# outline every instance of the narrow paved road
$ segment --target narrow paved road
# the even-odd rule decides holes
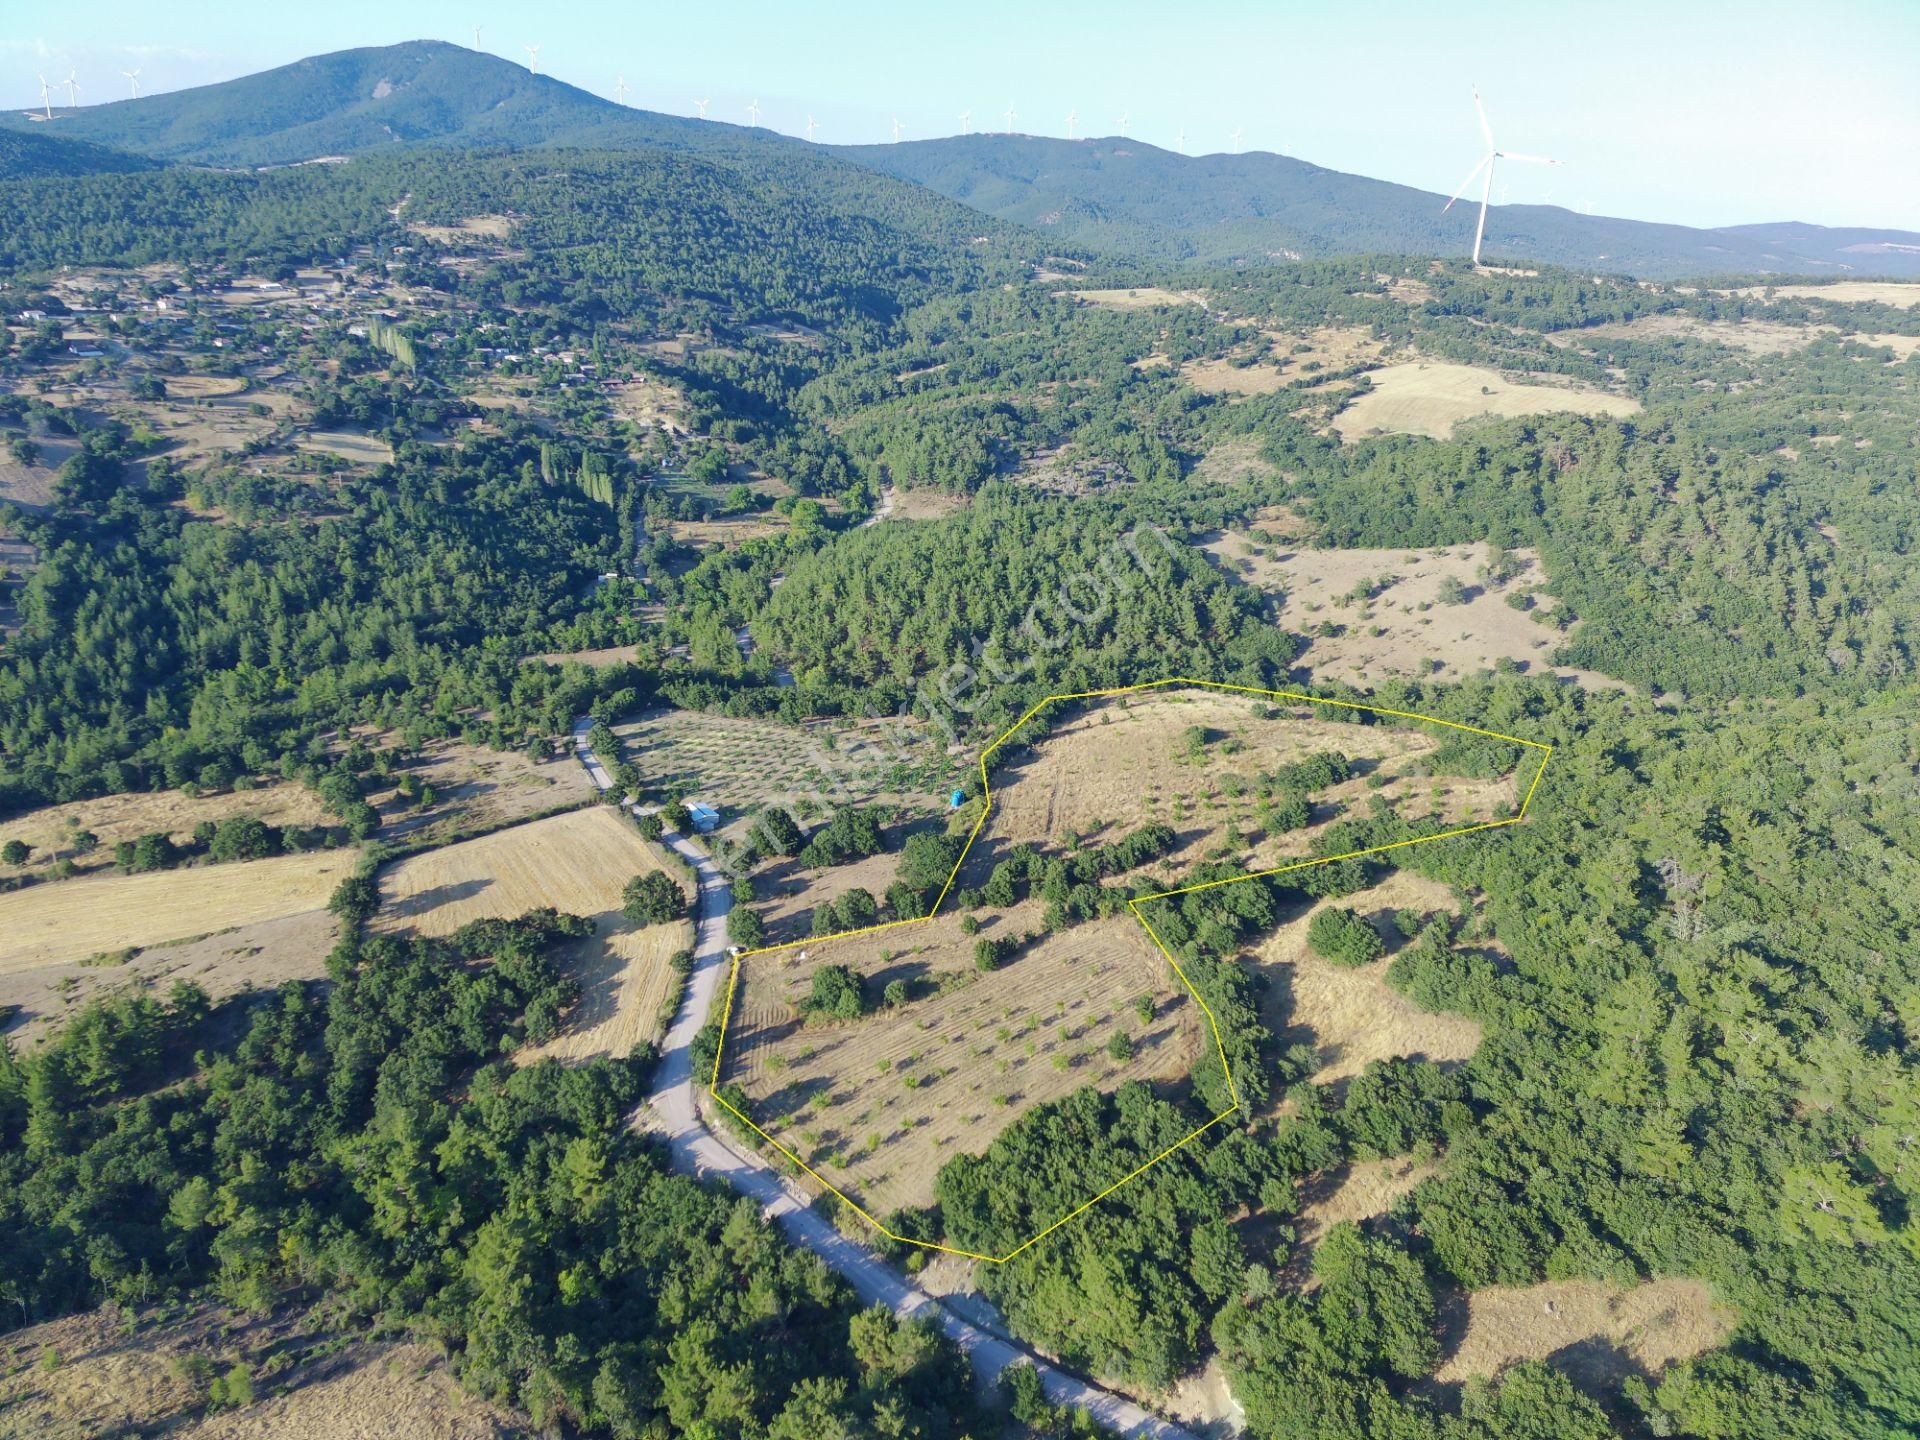
[[[896,1315],[928,1319],[955,1341],[985,1381],[1021,1360],[1033,1360],[1051,1401],[1085,1409],[1102,1424],[1129,1437],[1152,1437],[1156,1440],[1196,1440],[1192,1433],[1152,1414],[1135,1403],[1036,1359],[1019,1347],[963,1319],[871,1251],[844,1236],[786,1186],[766,1160],[735,1147],[707,1128],[696,1110],[690,1048],[725,983],[729,966],[726,917],[732,903],[730,885],[706,852],[682,835],[668,834],[666,842],[694,868],[699,880],[699,907],[694,964],[680,1009],[662,1042],[662,1055],[646,1105],[652,1117],[636,1112],[633,1123],[667,1135],[675,1168],[700,1177],[718,1179],[755,1200],[791,1241],[813,1251],[848,1282],[864,1302],[886,1304]],[[609,789],[613,781],[586,742],[591,723],[583,717],[574,727],[575,752],[598,789]]]

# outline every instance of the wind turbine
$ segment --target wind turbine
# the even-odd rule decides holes
[[[41,89],[41,95],[44,112],[42,119],[48,121],[54,119],[53,113],[51,109],[49,84],[43,74],[38,77]]]
[[[142,72],[138,69],[131,71],[120,72],[130,81],[131,98],[139,98],[138,78]]]
[[[523,47],[529,58],[529,73],[537,73],[537,56],[542,47],[538,45],[527,45]]]
[[[70,68],[70,74],[66,86],[69,96],[69,109],[77,109],[77,94],[80,88],[77,82],[77,71]]]
[[[814,116],[809,112],[806,127],[806,134],[809,144],[814,142],[817,125]]]
[[[1183,153],[1186,148],[1186,137],[1183,125],[1177,132],[1176,145],[1176,150]]]
[[[473,26],[473,49],[477,52],[481,50],[481,38],[483,26],[477,24]]]
[[[707,117],[707,110],[710,102],[708,99],[702,98],[694,101],[698,111],[698,116],[704,121]]]
[[[891,127],[893,144],[900,142],[903,127],[899,121],[897,115],[892,117]]]
[[[623,75],[616,78],[616,103],[624,106],[624,96],[628,88],[625,84]]]
[[[1480,266],[1483,237],[1497,161],[1501,159],[1530,163],[1556,165],[1561,162],[1543,157],[1498,150],[1483,104],[1476,88],[1473,93],[1478,120],[1487,146],[1487,152],[1461,183],[1443,209],[1443,214],[1461,198],[1477,176],[1484,174],[1483,187],[1472,255],[1472,261],[1476,268]]]
[[[1242,146],[1243,132],[1242,128],[1237,128],[1231,133],[1230,141],[1236,153],[1239,152]]]
[[[1006,125],[1006,133],[1009,135],[1013,134],[1013,126],[1018,116],[1011,100],[1008,107],[1004,114]]]
[[[963,112],[957,117],[962,127],[962,135],[970,134],[971,111],[970,109]]]
[[[1077,107],[1069,112],[1066,120],[1067,138],[1072,139],[1076,138],[1075,133],[1077,122]]]
[[[1123,112],[1121,116],[1117,117],[1116,123],[1118,127],[1118,133],[1122,138],[1126,138],[1130,116],[1128,112]]]
[[[757,128],[760,111],[760,107],[756,97],[750,104],[748,110],[750,126]]]

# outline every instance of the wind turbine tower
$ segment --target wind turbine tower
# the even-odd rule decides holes
[[[809,113],[806,125],[806,136],[809,143],[814,142],[817,127],[815,119],[813,115]]]
[[[624,98],[628,88],[625,84],[623,75],[616,78],[616,103],[624,106]]]
[[[1471,261],[1477,269],[1481,264],[1481,253],[1495,170],[1499,160],[1555,165],[1561,162],[1545,157],[1502,151],[1497,146],[1482,102],[1476,88],[1473,93],[1477,116],[1487,148],[1486,153],[1460,184],[1443,209],[1443,214],[1455,204],[1471,185],[1476,177],[1483,177],[1482,193]]]
[[[139,99],[138,78],[142,72],[138,69],[130,71],[122,71],[123,76],[129,80],[131,93],[131,98]]]
[[[44,114],[38,118],[47,121],[51,121],[55,118],[51,109],[49,85],[44,75],[38,76],[41,89],[41,95]]]
[[[1077,107],[1069,112],[1066,121],[1067,139],[1076,139],[1077,113]]]
[[[971,133],[971,109],[962,112],[957,118],[962,127],[962,134],[966,135]]]
[[[1117,117],[1116,123],[1119,135],[1123,138],[1127,138],[1127,131],[1130,119],[1130,114],[1124,111],[1121,116]]]
[[[710,100],[703,98],[694,101],[697,108],[699,118],[703,120],[707,119],[707,112]]]
[[[527,45],[523,47],[529,58],[528,65],[529,73],[537,73],[537,56],[542,47],[538,45]]]
[[[750,126],[758,127],[760,108],[757,98],[749,104],[748,111]]]
[[[1017,118],[1017,113],[1011,101],[1004,115],[1006,127],[1006,132],[1009,136],[1014,133],[1014,125]]]
[[[77,95],[80,88],[77,81],[77,71],[70,68],[70,74],[66,86],[69,94],[69,109],[77,109]]]
[[[481,49],[481,38],[483,27],[477,24],[473,26],[473,49],[478,53]]]
[[[894,144],[900,143],[903,128],[896,115],[893,115],[891,124],[892,138]]]
[[[1230,141],[1236,154],[1241,150],[1243,137],[1243,129],[1237,128],[1231,133]]]

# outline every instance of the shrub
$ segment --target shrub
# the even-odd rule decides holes
[[[1380,934],[1353,910],[1339,907],[1329,907],[1316,914],[1308,928],[1308,945],[1315,953],[1332,963],[1347,966],[1364,965],[1376,959],[1385,951]]]

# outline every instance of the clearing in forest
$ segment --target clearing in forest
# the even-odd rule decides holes
[[[707,1093],[814,1181],[891,1239],[997,1264],[1008,1259],[1241,1108],[1215,1019],[1140,908],[1157,899],[1519,823],[1545,769],[1550,746],[1453,722],[1349,702],[1184,679],[1050,697],[1036,705],[981,753],[979,812],[927,915],[735,952]],[[1137,1170],[1066,1212],[1004,1256],[962,1251],[899,1234],[879,1216],[932,1198],[935,1173],[959,1146],[978,1154],[1023,1111],[1087,1085],[1173,1078],[1209,1049],[1218,1055],[1234,1102]],[[942,915],[950,891],[977,886],[1023,842],[1042,855],[1099,856],[1152,826],[1157,837],[1146,860],[1130,845],[1096,874],[1142,894],[1126,903],[1132,913],[1047,928],[1036,895]],[[1311,855],[1314,838],[1350,807],[1355,815],[1389,810],[1434,832],[1339,854]],[[1432,769],[1446,736],[1469,745],[1521,746],[1513,773],[1491,781],[1438,779]],[[1270,802],[1266,780],[1289,769],[1320,774],[1309,803]],[[1246,873],[1193,886],[1178,883],[1197,861],[1233,856]],[[996,796],[989,767],[1009,742],[1021,748],[999,770]],[[1051,730],[1038,716],[1080,702]]]
[[[1825,300],[1840,303],[1876,303],[1899,307],[1920,307],[1920,282],[1842,281],[1828,284],[1803,284],[1749,287],[1726,292],[1736,296],[1765,298]]]
[[[1148,309],[1166,306],[1197,305],[1205,306],[1205,300],[1199,293],[1191,290],[1176,292],[1153,286],[1142,286],[1129,288],[1087,289],[1066,292],[1074,298],[1094,306],[1126,310]]]
[[[1626,1287],[1588,1280],[1554,1281],[1526,1287],[1496,1287],[1467,1295],[1465,1329],[1454,1338],[1435,1378],[1445,1384],[1494,1374],[1523,1360],[1549,1360],[1586,1388],[1611,1392],[1626,1375],[1653,1376],[1670,1364],[1725,1344],[1736,1321],[1704,1282],[1689,1278],[1662,1278]]]
[[[325,908],[334,889],[356,864],[357,850],[343,849],[37,885],[0,895],[0,971],[11,972],[85,960],[91,956],[153,946]]]
[[[621,811],[597,805],[407,857],[380,877],[382,905],[373,928],[389,932],[407,929],[431,936],[448,935],[476,918],[512,918],[543,906],[592,919],[595,934],[566,946],[558,963],[581,987],[581,999],[565,1017],[561,1035],[545,1046],[517,1054],[520,1063],[547,1057],[583,1059],[598,1055],[625,1057],[638,1043],[655,1039],[662,1030],[665,1009],[681,988],[670,957],[693,943],[690,920],[635,927],[622,913],[622,889],[634,876],[659,869],[691,896],[693,888],[686,871],[647,842]]]
[[[1338,413],[1333,426],[1344,440],[1353,441],[1374,433],[1421,435],[1442,440],[1451,437],[1458,422],[1483,415],[1506,417],[1556,412],[1623,417],[1639,413],[1641,403],[1628,397],[1561,384],[1512,382],[1498,371],[1486,367],[1430,361],[1408,361],[1367,372],[1372,388],[1351,401]]]
[[[1595,688],[1623,688],[1621,682],[1592,671],[1551,664],[1550,657],[1564,637],[1535,552],[1523,548],[1500,553],[1484,543],[1415,549],[1308,548],[1254,534],[1221,532],[1201,547],[1224,568],[1279,598],[1278,623],[1304,642],[1298,662],[1317,680],[1372,685],[1397,675],[1456,680],[1510,661],[1524,673],[1550,673]]]

